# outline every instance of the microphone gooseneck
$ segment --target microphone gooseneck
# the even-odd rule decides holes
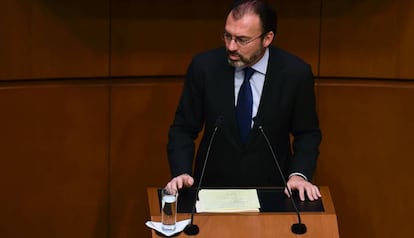
[[[262,125],[258,127],[266,142],[269,148],[277,166],[280,175],[284,184],[284,185],[287,190],[292,204],[295,210],[298,219],[298,223],[292,225],[291,227],[291,231],[295,234],[302,234],[306,233],[307,230],[306,225],[301,222],[301,217],[298,209],[295,202],[294,202],[292,194],[290,190],[287,186],[287,182],[281,169],[275,153],[268,138],[263,129]]]
[[[217,119],[208,145],[206,154],[205,159],[200,177],[199,183],[196,191],[195,198],[193,203],[191,216],[190,223],[184,228],[184,232],[186,235],[193,236],[197,235],[199,232],[199,227],[195,224],[193,223],[196,205],[197,200],[199,191],[202,183],[202,179],[203,179],[206,166],[210,151],[212,146],[212,142],[213,142],[217,131],[219,127],[222,123],[224,118],[220,115]]]

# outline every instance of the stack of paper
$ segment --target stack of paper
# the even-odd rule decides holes
[[[199,191],[199,201],[197,201],[196,206],[197,212],[217,212],[221,213],[230,212],[259,212],[260,205],[257,193],[255,189],[203,189]]]

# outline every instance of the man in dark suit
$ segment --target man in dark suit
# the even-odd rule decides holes
[[[276,33],[276,14],[267,4],[257,0],[251,1],[241,1],[235,5],[227,16],[223,36],[225,47],[208,51],[195,56],[189,65],[183,90],[174,120],[169,130],[168,157],[173,179],[167,184],[167,188],[176,190],[197,184],[200,178],[210,139],[215,128],[217,129],[208,158],[202,183],[202,187],[253,187],[284,186],[274,159],[265,138],[267,136],[275,153],[288,185],[284,192],[288,195],[287,189],[298,190],[300,198],[304,200],[306,195],[311,201],[321,197],[318,187],[310,182],[315,170],[321,136],[315,103],[314,81],[310,66],[295,56],[271,45]],[[194,175],[192,172],[195,147],[194,141],[204,127],[204,133],[197,154],[194,166]],[[246,68],[251,68],[252,76],[245,76]],[[291,135],[294,140],[291,147]]]

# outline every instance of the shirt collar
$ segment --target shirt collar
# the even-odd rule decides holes
[[[254,69],[254,70],[264,75],[266,74],[268,64],[269,56],[269,50],[270,49],[266,48],[265,52],[262,58],[255,64],[250,67]],[[240,71],[244,68],[237,68],[236,71]]]

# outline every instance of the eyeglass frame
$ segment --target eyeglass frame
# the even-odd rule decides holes
[[[242,36],[234,36],[229,33],[225,31],[224,31],[222,35],[222,39],[225,43],[229,43],[233,40],[239,46],[245,46],[259,38],[260,38],[267,34],[268,32],[261,33],[260,35],[249,39],[242,39],[246,37]]]

